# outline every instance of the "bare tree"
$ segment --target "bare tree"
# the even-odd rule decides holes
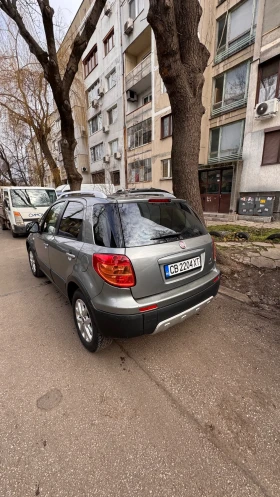
[[[173,125],[172,167],[173,177],[173,187],[175,195],[180,198],[186,198],[203,220],[203,214],[200,196],[198,176],[198,170],[201,130],[201,119],[205,111],[202,102],[202,93],[204,81],[204,74],[210,54],[207,49],[200,41],[198,35],[198,28],[202,13],[202,9],[198,0],[150,0],[148,19],[155,35],[160,74],[167,89],[169,95],[172,113]]]
[[[74,151],[76,146],[76,142],[74,132],[74,123],[70,101],[70,89],[78,69],[82,55],[86,48],[89,40],[94,32],[98,21],[107,0],[96,0],[81,32],[78,32],[73,42],[68,59],[65,71],[61,72],[57,52],[53,18],[54,14],[54,10],[50,5],[49,0],[0,0],[0,9],[11,19],[15,22],[21,35],[26,42],[31,53],[36,57],[42,68],[46,79],[50,85],[54,100],[61,119],[61,130],[62,138],[61,147],[64,164],[70,188],[74,190],[80,189],[82,178],[75,166],[74,159]],[[34,37],[26,19],[26,9],[37,9],[42,23],[46,42],[46,46]]]
[[[30,186],[30,180],[28,168],[28,146],[29,138],[26,134],[23,127],[20,122],[18,125],[12,124],[5,129],[2,124],[0,151],[0,182],[12,185],[12,186],[21,185]]]

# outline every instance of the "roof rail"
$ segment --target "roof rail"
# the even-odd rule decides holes
[[[104,193],[96,190],[86,191],[78,190],[80,191],[71,191],[63,192],[59,197],[59,199],[63,197],[65,198],[73,196],[78,196],[82,197],[85,196],[89,196],[99,198],[107,198],[107,195]]]

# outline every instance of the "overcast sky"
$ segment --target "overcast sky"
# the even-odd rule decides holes
[[[70,25],[79,7],[82,2],[82,0],[50,0],[50,4],[56,11],[59,7],[63,13],[63,17],[68,26]]]

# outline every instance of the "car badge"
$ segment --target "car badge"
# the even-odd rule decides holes
[[[186,245],[182,240],[179,244],[182,249],[186,249]]]

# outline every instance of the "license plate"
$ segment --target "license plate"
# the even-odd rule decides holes
[[[180,262],[167,265],[164,266],[165,275],[166,279],[179,275],[179,274],[187,272],[201,267],[201,259],[200,257],[196,257],[194,258],[188,259]]]

